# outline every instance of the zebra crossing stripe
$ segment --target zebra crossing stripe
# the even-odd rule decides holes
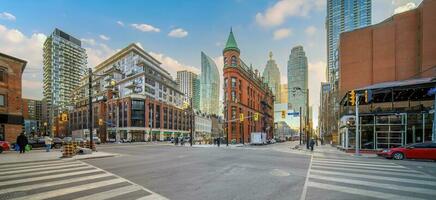
[[[37,177],[27,178],[14,180],[6,181],[2,181],[0,182],[0,186],[4,186],[13,184],[17,184],[35,181],[40,181],[49,179],[66,177],[71,176],[78,175],[91,174],[97,172],[101,172],[101,170],[95,169],[90,169],[92,170],[80,171],[60,174],[52,175]]]
[[[30,195],[11,199],[12,200],[27,200],[25,199],[39,200],[57,197],[58,196],[69,194],[82,191],[87,190],[93,189],[101,187],[115,184],[125,182],[125,181],[126,180],[117,178],[115,179],[107,180],[103,181],[95,182],[78,186],[71,187],[62,189],[45,192]]]
[[[422,178],[428,178],[428,176],[427,175],[417,174],[411,174],[403,172],[382,171],[375,170],[361,169],[350,169],[334,167],[316,166],[311,167],[314,168],[319,169],[334,170],[338,170],[347,172],[362,173],[369,173],[391,175],[404,176],[408,176]]]
[[[91,180],[99,178],[107,177],[112,176],[109,174],[99,174],[95,175],[87,176],[75,178],[71,178],[64,180],[47,182],[43,182],[32,185],[19,186],[11,188],[3,189],[0,190],[0,194],[5,194],[5,193],[21,191],[25,191],[42,188],[65,184],[70,183],[78,182],[82,181]]]
[[[397,168],[404,169],[405,167],[397,165],[391,165],[375,164],[357,163],[344,162],[330,161],[322,161],[314,160],[314,163],[318,164],[321,163],[326,163],[339,164],[347,166],[351,165],[354,166],[373,166],[388,168]]]
[[[339,168],[343,168],[358,169],[367,169],[383,171],[393,171],[398,172],[413,173],[411,172],[418,174],[422,174],[424,173],[415,170],[407,169],[398,169],[382,168],[378,167],[362,166],[347,166],[339,164],[321,163],[317,163],[317,164],[313,166],[327,166]]]
[[[322,158],[318,158],[320,159],[316,159],[316,161],[328,161],[337,162],[354,163],[368,164],[385,165],[396,165],[395,163],[389,162],[372,161],[362,160],[344,159],[340,159]]]
[[[83,166],[82,166],[71,168],[65,169],[61,169],[54,171],[50,171],[34,172],[30,172],[18,174],[13,175],[1,176],[0,177],[0,181],[3,180],[11,179],[16,178],[24,177],[28,175],[46,175],[51,174],[55,172],[67,172],[77,170],[84,170],[89,169],[92,167],[85,165]]]
[[[16,170],[32,169],[37,168],[42,168],[56,166],[62,166],[71,163],[75,163],[77,162],[72,162],[66,161],[68,162],[58,162],[43,164],[28,165],[22,166],[19,165],[14,167],[4,168],[0,165],[0,173],[5,171]]]
[[[130,185],[128,186],[127,186],[115,189],[109,191],[105,191],[98,193],[82,197],[74,199],[75,200],[89,200],[87,199],[96,200],[103,200],[111,198],[125,194],[141,190],[143,189],[140,186],[136,185]]]
[[[380,180],[384,180],[400,182],[418,184],[430,185],[432,186],[436,185],[436,181],[422,180],[413,179],[403,178],[387,177],[372,175],[355,174],[351,173],[341,172],[336,172],[320,170],[311,169],[311,172],[319,173],[323,174],[336,175],[351,177],[362,178],[373,179]]]
[[[145,196],[137,199],[135,200],[168,200],[168,199],[160,195],[156,194],[152,194],[152,195]]]
[[[0,167],[3,169],[10,168],[21,167],[28,166],[32,166],[39,165],[39,163],[43,164],[45,166],[50,164],[61,163],[65,163],[65,161],[61,160],[51,160],[53,161],[49,161],[33,162],[17,163],[5,164],[1,164]]]
[[[345,183],[359,185],[389,189],[394,190],[411,192],[416,193],[420,193],[430,195],[435,195],[436,197],[436,190],[426,189],[425,188],[411,187],[397,185],[391,184],[382,183],[366,181],[359,180],[355,180],[343,178],[339,178],[327,176],[315,175],[310,175],[310,178],[323,180],[337,182],[341,183]]]
[[[372,191],[360,189],[349,187],[340,186],[334,185],[315,182],[309,182],[307,186],[311,187],[327,190],[340,192],[358,195],[370,197],[375,198],[389,199],[396,200],[424,200],[420,198],[419,198],[401,195],[390,194],[390,193]]]
[[[86,166],[82,163],[78,162],[74,163],[71,163],[59,166],[53,166],[41,168],[21,169],[23,170],[11,170],[2,172],[1,171],[2,175],[12,174],[21,173],[25,173],[38,171],[45,170],[50,170],[62,168],[74,167],[81,166]]]

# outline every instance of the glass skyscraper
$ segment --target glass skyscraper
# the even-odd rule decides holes
[[[291,106],[290,110],[291,109],[295,111],[299,111],[300,106],[304,117],[306,112],[306,107],[307,93],[306,93],[308,86],[308,64],[306,55],[302,46],[297,46],[292,48],[287,67],[288,71],[288,102]],[[294,94],[293,89],[295,88],[299,88],[302,90],[296,90]]]
[[[58,116],[59,113],[66,110],[70,106],[72,106],[72,93],[79,85],[86,68],[87,62],[87,57],[85,49],[81,47],[81,41],[66,33],[56,28],[52,34],[48,37],[44,43],[43,50],[43,86],[44,84],[43,93],[44,97],[47,103],[48,120],[50,125],[54,117]]]
[[[326,30],[327,28],[327,57],[328,61],[327,70],[327,80],[332,84],[336,85],[339,78],[338,65],[338,44],[340,33],[352,30],[371,25],[371,0],[328,0],[327,5]]]
[[[219,93],[220,87],[219,72],[217,67],[214,61],[208,56],[203,52],[201,52],[201,76],[200,74],[201,91],[200,100],[201,104],[200,109],[201,111],[210,114],[214,114],[218,115],[221,113],[218,105],[220,105],[219,100]]]
[[[279,103],[281,100],[281,91],[280,86],[281,82],[280,77],[280,72],[275,61],[272,58],[273,55],[271,51],[269,54],[269,59],[263,72],[264,82],[268,84],[268,85],[271,89],[275,97],[275,103]]]

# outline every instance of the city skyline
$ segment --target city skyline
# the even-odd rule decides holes
[[[245,46],[251,47],[255,44],[257,48],[246,48],[243,58],[252,62],[254,68],[262,72],[269,51],[275,52],[276,61],[283,77],[287,77],[285,76],[286,62],[292,46],[302,44],[305,48],[309,61],[309,72],[315,76],[309,78],[310,101],[316,108],[319,104],[319,83],[325,79],[326,55],[325,48],[314,47],[314,43],[324,46],[326,42],[324,25],[326,14],[326,5],[324,1],[296,1],[291,6],[284,1],[270,1],[260,2],[241,1],[207,2],[200,4],[203,8],[198,13],[186,15],[184,10],[167,2],[154,2],[156,8],[168,7],[168,16],[156,15],[155,11],[148,13],[140,13],[129,12],[129,8],[145,6],[142,2],[127,2],[102,5],[98,1],[89,2],[89,6],[84,7],[82,2],[57,1],[35,2],[31,1],[17,2],[0,0],[2,7],[0,11],[0,43],[5,44],[0,48],[3,52],[26,59],[29,66],[23,76],[23,97],[42,99],[42,44],[46,37],[57,27],[81,39],[88,54],[88,62],[90,66],[95,66],[120,49],[132,42],[136,42],[162,63],[174,77],[177,70],[189,69],[198,73],[201,65],[198,53],[205,50],[216,62],[221,74],[222,72],[222,57],[220,53],[229,28],[231,27],[240,35],[244,35],[238,42]],[[373,23],[378,23],[393,14],[395,9],[401,8],[411,2],[417,5],[422,1],[390,1],[386,0],[373,2]],[[186,9],[197,6],[195,2],[183,2],[181,6]],[[289,12],[276,12],[277,16],[271,14],[283,7],[288,8]],[[62,15],[49,11],[61,6]],[[116,7],[121,11],[117,15],[109,11]],[[46,23],[33,23],[31,19],[38,19]],[[315,110],[314,121],[316,125],[317,115]],[[243,8],[247,12],[235,12]],[[204,30],[211,30],[209,34],[205,34]],[[86,20],[90,22],[85,24],[79,23]],[[77,10],[81,10],[80,15],[75,14]],[[287,81],[282,78],[282,83]]]

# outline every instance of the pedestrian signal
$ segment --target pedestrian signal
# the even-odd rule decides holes
[[[62,113],[61,117],[61,121],[65,122],[68,121],[68,115],[66,113]]]
[[[104,123],[103,119],[99,119],[98,123],[101,127]]]

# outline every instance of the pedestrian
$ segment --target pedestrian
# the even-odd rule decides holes
[[[312,152],[315,144],[315,142],[313,138],[312,138],[309,143],[309,145]]]
[[[178,145],[179,141],[178,137],[175,137],[174,140],[176,142],[174,142],[176,146]]]
[[[28,143],[28,140],[23,131],[17,138],[16,143],[16,145],[18,145],[20,150],[20,154],[23,153],[25,153],[25,148]]]
[[[50,136],[45,136],[44,141],[45,141],[46,151],[46,152],[50,152],[51,147],[52,143],[52,138],[48,137]]]

